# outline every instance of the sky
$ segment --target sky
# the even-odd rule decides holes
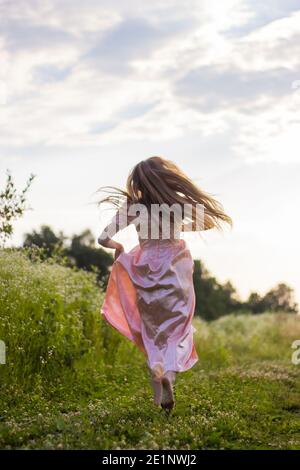
[[[98,188],[104,185],[124,186],[128,172],[139,161],[153,155],[159,155],[174,161],[199,185],[219,199],[233,219],[233,229],[220,233],[209,231],[201,236],[194,234],[185,235],[194,257],[202,260],[210,271],[222,282],[231,280],[244,300],[252,290],[262,294],[280,282],[285,282],[295,289],[297,299],[300,303],[300,224],[299,220],[300,182],[299,138],[300,134],[300,0],[185,0],[153,0],[149,2],[134,0],[18,0],[10,1],[0,0],[0,185],[4,182],[7,168],[11,171],[19,188],[23,186],[30,173],[37,175],[27,200],[31,208],[16,224],[12,244],[21,245],[24,234],[45,224],[70,236],[90,227],[96,237],[110,217],[108,212],[100,214],[96,204]],[[136,236],[130,228],[117,236],[128,250],[136,244]]]

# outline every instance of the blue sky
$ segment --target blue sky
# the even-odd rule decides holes
[[[300,172],[299,149],[300,121],[300,5],[298,1],[194,0],[154,0],[150,2],[110,0],[85,0],[17,0],[0,2],[0,166],[2,183],[7,168],[11,169],[20,187],[32,171],[37,176],[30,194],[31,210],[17,223],[13,243],[21,243],[23,234],[45,223],[70,235],[90,227],[96,236],[102,228],[109,214],[100,214],[93,203],[98,186],[109,184],[123,186],[128,172],[135,163],[151,155],[161,155],[178,163],[203,188],[217,196],[234,219],[234,229],[230,232],[187,236],[193,255],[202,258],[207,266],[221,281],[232,280],[243,298],[252,290],[263,292],[282,281],[288,282],[295,290],[300,302],[300,264],[298,207],[300,200]],[[119,235],[128,249],[137,242],[130,230]]]

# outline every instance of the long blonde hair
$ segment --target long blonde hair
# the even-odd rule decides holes
[[[214,228],[222,229],[222,223],[226,223],[232,226],[232,220],[224,211],[223,206],[211,195],[205,192],[192,182],[190,178],[182,172],[180,168],[172,162],[156,155],[140,162],[133,168],[128,177],[125,191],[111,186],[101,187],[99,191],[105,191],[108,195],[100,201],[99,204],[106,202],[110,203],[119,208],[126,200],[128,204],[144,204],[149,210],[152,204],[166,204],[170,206],[174,204],[178,204],[183,208],[184,204],[189,204],[193,206],[192,217],[192,221],[196,226],[196,212],[195,208],[196,204],[202,204],[204,207],[204,230]]]

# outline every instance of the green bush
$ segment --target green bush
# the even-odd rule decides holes
[[[47,262],[38,259],[31,261],[24,253],[11,250],[0,250],[0,338],[6,343],[7,363],[1,372],[9,377],[14,377],[19,380],[29,379],[35,374],[57,374],[59,369],[65,366],[72,367],[77,359],[93,349],[98,349],[101,353],[101,332],[100,303],[102,299],[102,295],[96,285],[95,275],[55,264],[51,260]]]
[[[274,360],[285,361],[290,360],[291,354],[291,344],[295,339],[300,337],[300,315],[284,314],[264,313],[259,316],[248,314],[237,315],[233,314],[224,316],[212,322],[206,322],[197,318],[194,319],[194,324],[197,330],[195,337],[196,348],[199,354],[201,364],[203,368],[215,368],[246,363],[246,362]]]

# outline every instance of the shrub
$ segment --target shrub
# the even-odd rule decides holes
[[[96,283],[94,274],[72,269],[39,259],[31,260],[24,253],[13,250],[0,250],[0,338],[6,343],[7,363],[3,370],[7,376],[14,377],[18,380],[30,380],[34,374],[40,374],[53,375],[58,373],[59,368],[66,366],[72,367],[75,361],[92,349],[101,350],[101,325],[100,310],[101,295]]]
[[[300,315],[265,313],[258,316],[249,314],[237,315],[227,315],[209,323],[203,321],[197,318],[193,321],[197,331],[195,338],[196,347],[198,351],[200,359],[199,363],[204,368],[215,368],[246,363],[250,361],[278,360],[283,362],[290,361],[291,353],[291,345],[294,340],[300,337]]]

